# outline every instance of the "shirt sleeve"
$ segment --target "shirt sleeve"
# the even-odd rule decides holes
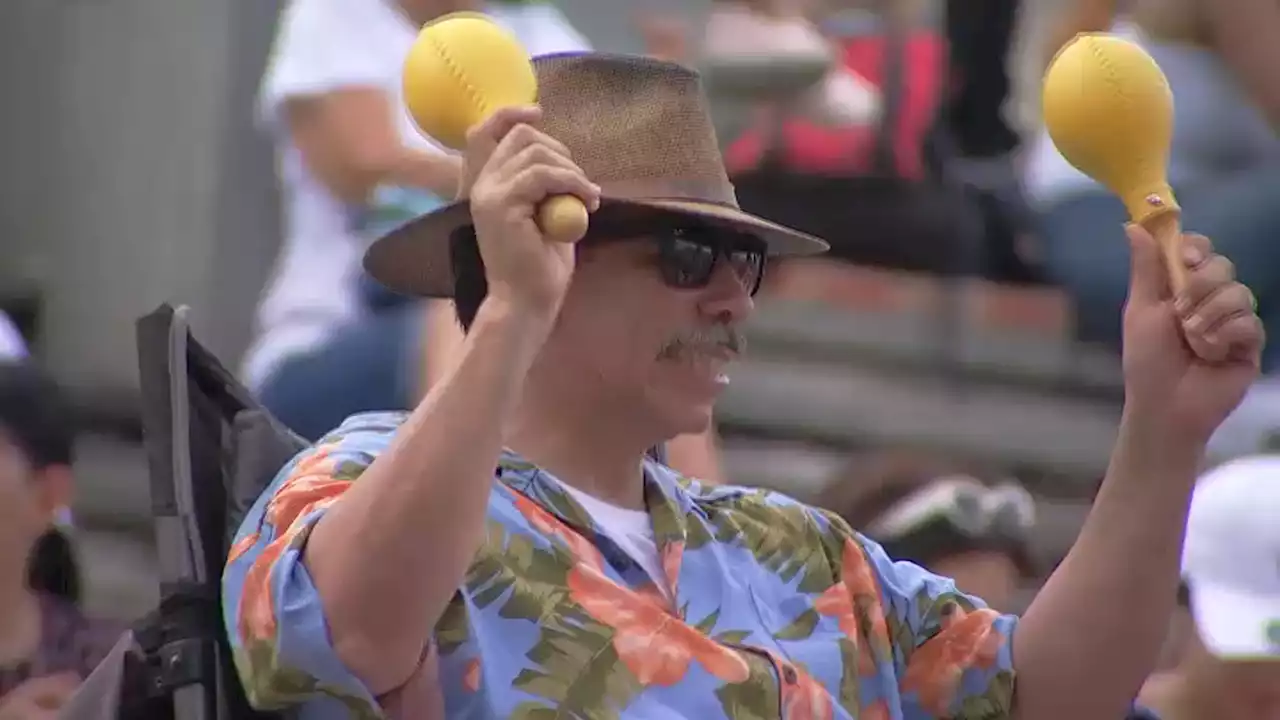
[[[1017,624],[1016,616],[1001,614],[988,608],[982,600],[959,592],[952,580],[934,574],[910,562],[893,562],[879,545],[853,531],[840,519],[824,512],[843,544],[842,579],[854,598],[855,607],[867,608],[878,600],[884,625],[872,618],[873,633],[881,633],[892,651],[905,720],[930,720],[937,719],[974,720],[1011,716],[1015,676],[1011,653],[1013,633]]]
[[[291,99],[316,96],[342,88],[359,87],[384,87],[397,69],[388,67],[388,53],[381,38],[382,30],[401,20],[392,15],[391,4],[380,0],[290,0],[280,17],[279,25],[259,94],[259,111],[265,122],[274,122],[283,104]]]
[[[237,533],[222,578],[223,618],[241,683],[252,706],[264,710],[276,710],[304,704],[329,705],[346,711],[345,718],[381,718],[382,710],[366,686],[340,661],[327,633],[328,625],[318,592],[301,558],[310,532],[321,516],[338,500],[386,444],[396,428],[394,419],[386,414],[356,416],[284,467],[251,509]]]

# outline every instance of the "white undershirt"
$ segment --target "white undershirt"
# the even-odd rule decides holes
[[[567,485],[561,485],[565,490],[589,515],[598,529],[617,545],[644,570],[668,601],[672,600],[656,540],[648,513],[619,507],[595,498]]]

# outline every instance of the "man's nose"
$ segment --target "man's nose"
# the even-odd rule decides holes
[[[754,310],[754,301],[743,281],[726,262],[716,268],[710,281],[704,290],[700,302],[700,310],[708,316],[735,323],[745,321]]]

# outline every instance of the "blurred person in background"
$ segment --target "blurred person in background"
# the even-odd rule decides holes
[[[974,473],[959,462],[908,453],[887,453],[880,456],[858,459],[829,482],[815,504],[839,514],[853,527],[883,546],[891,558],[914,562],[940,575],[953,578],[961,591],[981,597],[997,609],[1010,610],[1022,577],[1036,575],[1028,542],[1035,528],[1035,505],[1032,496],[1019,484],[1011,480],[989,481],[986,473]]]
[[[274,272],[258,311],[258,334],[245,359],[245,379],[277,417],[301,435],[313,440],[349,415],[360,411],[411,407],[429,380],[426,327],[448,331],[453,309],[445,305],[410,302],[387,293],[363,277],[359,260],[370,234],[443,204],[456,194],[460,159],[421,135],[403,108],[401,66],[422,24],[448,12],[485,10],[515,33],[532,53],[587,49],[587,43],[551,4],[540,2],[486,4],[472,0],[291,0],[284,9],[259,98],[261,119],[278,140],[278,167],[284,192],[286,233]],[[438,351],[448,353],[447,337]]]
[[[1280,204],[1280,73],[1280,4],[1272,0],[1073,0],[1060,4],[1061,20],[1050,35],[1050,54],[1078,32],[1110,30],[1142,44],[1166,72],[1175,100],[1174,132],[1168,176],[1182,206],[1184,227],[1212,237],[1217,248],[1235,262],[1241,280],[1256,293],[1260,315],[1273,338],[1280,335]],[[1127,246],[1122,227],[1128,216],[1119,200],[1065,162],[1043,131],[1031,145],[1024,176],[1027,193],[1037,207],[1047,267],[1054,280],[1065,286],[1075,304],[1078,331],[1082,339],[1114,343],[1120,339],[1119,312],[1127,281]],[[1259,452],[1265,437],[1280,428],[1280,343],[1272,343],[1264,355],[1263,376],[1237,412],[1221,428],[1210,451],[1219,457]]]
[[[637,24],[648,53],[657,57],[698,66],[707,76],[709,85],[721,99],[733,98],[750,103],[759,100],[797,101],[794,108],[813,121],[832,126],[867,125],[876,121],[880,112],[879,89],[844,64],[839,47],[825,36],[820,24],[835,7],[824,0],[714,0],[698,40],[691,40],[693,33],[683,16],[641,14]]]
[[[1145,686],[1142,700],[1164,720],[1275,720],[1280,717],[1280,455],[1250,457],[1227,463],[1206,474],[1197,485],[1188,520],[1183,562],[1184,588],[1182,599],[1192,631],[1181,634],[1173,667],[1152,677]]]
[[[73,431],[69,408],[56,385],[33,367],[15,363],[0,363],[0,720],[36,720],[55,717],[57,709],[114,644],[119,629],[113,623],[87,618],[80,609],[81,594],[78,570],[69,539],[58,526],[58,519],[71,500]]]

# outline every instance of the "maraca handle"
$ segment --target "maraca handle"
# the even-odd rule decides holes
[[[538,210],[538,225],[548,241],[563,243],[576,243],[585,236],[589,221],[588,213],[582,201],[574,195],[560,195],[549,198],[542,203]]]
[[[1152,216],[1142,223],[1144,228],[1153,236],[1161,250],[1169,276],[1171,289],[1175,295],[1180,294],[1187,286],[1187,268],[1182,253],[1182,229],[1180,219],[1180,210],[1170,209]]]

